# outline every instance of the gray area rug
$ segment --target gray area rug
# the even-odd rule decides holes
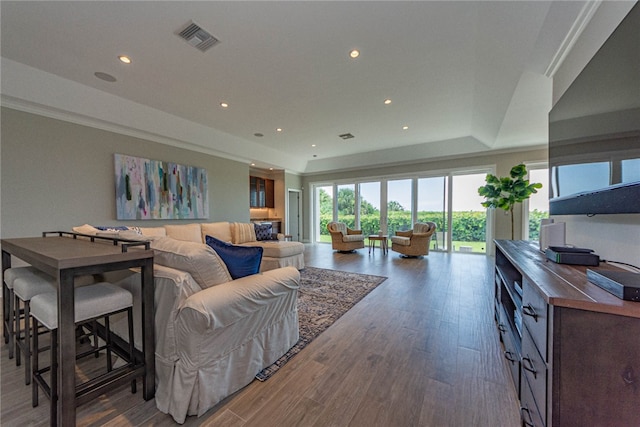
[[[364,297],[384,281],[386,277],[340,271],[311,267],[307,267],[300,272],[301,276],[300,286],[298,294],[298,308],[300,339],[290,350],[273,364],[256,375],[256,380],[265,381],[269,378],[322,332],[326,329]]]

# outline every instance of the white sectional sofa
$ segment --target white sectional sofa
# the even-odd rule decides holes
[[[294,248],[302,243],[277,241],[270,242],[244,241],[242,245],[259,245],[265,248],[263,255],[269,254],[272,259],[262,263],[260,272],[233,280],[224,262],[212,248],[202,243],[203,236],[212,235],[221,240],[235,240],[234,233],[238,233],[238,240],[244,240],[242,233],[251,234],[246,226],[235,226],[229,223],[173,225],[135,230],[92,230],[85,226],[73,230],[85,234],[116,234],[122,238],[140,237],[139,233],[151,240],[151,246],[155,253],[154,259],[156,366],[156,405],[160,411],[169,414],[179,423],[184,423],[188,415],[201,415],[226,397],[252,382],[256,374],[274,362],[296,344],[299,338],[297,299],[300,276],[297,268],[303,268],[302,250]],[[140,320],[140,279],[136,271],[123,271],[103,278],[130,290],[134,296],[134,319]],[[126,338],[126,317],[112,322],[112,328]],[[136,347],[141,348],[141,324],[135,324]],[[268,252],[269,247],[280,248]]]
[[[259,240],[255,230],[261,226],[250,223],[226,222],[215,222],[211,223],[197,223],[159,226],[160,227],[97,227],[86,224],[72,229],[76,232],[93,235],[97,234],[127,238],[138,238],[140,234],[146,237],[152,237],[167,236],[179,240],[201,243],[205,243],[205,237],[209,235],[222,241],[244,246],[259,246],[263,248],[263,254],[260,272],[288,266],[296,267],[299,271],[304,268],[304,245],[299,242],[284,241],[284,237],[281,233],[269,240]]]

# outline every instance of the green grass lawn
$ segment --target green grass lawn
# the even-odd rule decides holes
[[[453,241],[452,244],[456,251],[460,251],[460,246],[468,246],[472,248],[472,253],[486,253],[486,242],[471,242]],[[330,235],[321,235],[319,242],[326,243],[330,243],[331,239]],[[430,249],[435,249],[435,241],[431,240]],[[365,239],[365,246],[369,247],[368,246],[368,239]]]

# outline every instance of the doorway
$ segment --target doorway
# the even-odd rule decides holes
[[[302,228],[300,212],[301,212],[301,194],[300,190],[288,189],[287,206],[287,216],[286,233],[284,234],[290,235],[293,241],[301,241],[300,231]]]

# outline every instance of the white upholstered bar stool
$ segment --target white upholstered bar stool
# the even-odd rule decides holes
[[[82,397],[86,397],[92,390],[108,381],[108,374],[131,367],[135,364],[132,307],[133,299],[131,292],[107,282],[102,282],[75,289],[75,326],[93,321],[97,319],[104,317],[105,345],[97,347],[81,354],[76,354],[77,359],[97,352],[106,348],[107,368],[107,373],[76,385],[76,401],[78,405],[84,402]],[[32,400],[33,407],[38,406],[38,387],[40,387],[50,400],[51,406],[50,410],[51,422],[55,424],[57,417],[57,389],[58,385],[57,370],[57,337],[58,319],[57,292],[35,295],[31,301],[31,315],[34,319],[33,323]],[[109,323],[109,316],[127,311],[129,337],[127,363],[114,370],[112,364],[111,356],[112,341]],[[48,367],[39,368],[39,349],[37,328],[40,323],[51,332],[51,342],[50,349],[51,361]],[[50,370],[50,385],[46,382],[42,375]],[[135,394],[135,378],[130,385]]]
[[[28,310],[31,297],[40,293],[55,291],[55,278],[52,277],[31,266],[9,268],[3,273],[4,283],[8,290],[6,307],[8,307],[8,311],[5,315],[5,322],[4,327],[7,333],[10,359],[14,357],[14,350],[17,346],[16,333],[20,331],[20,308],[19,301],[16,297],[15,290],[16,281],[21,282],[19,285],[20,291],[20,300],[25,303],[25,309]],[[18,367],[21,363],[19,353],[16,357],[16,364]],[[28,327],[28,312],[25,317],[25,326]]]
[[[14,313],[15,323],[14,332],[16,365],[21,365],[21,355],[24,355],[25,377],[25,385],[30,384],[31,376],[31,355],[32,353],[30,345],[30,302],[32,298],[40,294],[49,293],[55,293],[56,289],[55,279],[52,277],[37,271],[34,275],[26,275],[16,278],[13,284],[14,302]],[[20,317],[21,303],[22,303],[24,315],[23,326],[21,327]]]

